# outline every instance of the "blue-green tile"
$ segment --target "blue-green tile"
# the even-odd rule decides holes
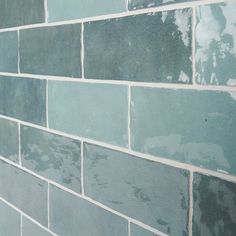
[[[131,223],[130,226],[130,236],[158,236],[158,235],[146,230],[143,228],[137,225]]]
[[[95,200],[115,210],[140,221],[170,235],[187,235],[189,197],[188,196],[188,172],[183,170],[139,158],[93,145],[84,144],[84,184],[85,194]]]
[[[84,23],[84,54],[85,78],[92,79],[125,80],[151,82],[163,82],[190,83],[192,75],[191,50],[191,17],[192,13],[191,9],[184,9],[171,11],[146,14],[106,20]]]
[[[0,76],[0,114],[18,119],[29,122],[39,125],[46,126],[46,81],[37,79],[26,78],[16,77],[12,77]]]
[[[81,188],[80,153],[80,141],[75,140],[41,130],[25,126],[21,126],[21,153],[22,165],[27,168],[39,174],[60,184],[77,192],[80,192]]]
[[[128,92],[127,87],[122,85],[99,84],[72,82],[49,81],[49,92],[48,96],[49,102],[49,109],[48,113],[49,119],[49,124],[50,128],[62,131],[76,135],[98,140],[121,146],[127,146],[127,134],[128,100],[127,96]]]
[[[232,1],[229,2],[207,5],[197,7],[196,43],[196,81],[200,84],[208,84],[223,85],[236,86],[236,20],[235,16],[236,8],[236,3]]]
[[[46,182],[9,164],[2,161],[0,161],[0,196],[6,200],[43,225],[47,227],[47,190],[48,186]]]
[[[18,39],[17,32],[15,31],[10,31],[8,32],[1,32],[0,35],[0,71],[3,72],[18,72]]]
[[[81,58],[80,53],[81,45],[80,47],[81,37],[81,24],[73,24],[69,25],[65,25],[45,27],[31,29],[21,30],[20,33],[20,71],[23,73],[37,74],[57,76],[76,77],[81,77]]]
[[[73,195],[58,188],[50,185],[50,229],[54,232],[59,235],[72,236],[82,235],[91,236],[128,236],[128,222],[122,218],[91,203],[77,196]]]
[[[236,183],[229,182],[213,177],[202,175],[197,173],[194,174],[193,187],[193,236],[221,236],[225,235],[230,236],[236,236]]]
[[[236,147],[235,143],[236,137],[236,93],[230,92],[210,91],[206,91],[182,89],[177,90],[169,89],[139,88],[137,87],[132,89],[131,108],[131,143],[132,149],[146,153],[187,163],[206,168],[227,172],[232,174],[236,174]]]

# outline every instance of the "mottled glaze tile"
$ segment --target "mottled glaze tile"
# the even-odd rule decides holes
[[[75,19],[88,17],[101,15],[108,14],[112,14],[126,11],[126,0],[98,0],[100,1],[94,0],[66,0],[68,1],[60,0],[48,0],[48,12],[49,14],[48,18],[49,22]]]
[[[235,16],[236,8],[236,2],[229,2],[207,5],[197,7],[196,43],[196,79],[197,83],[202,84],[227,85],[232,86],[236,86],[236,14]]]
[[[84,144],[84,184],[85,194],[95,200],[115,210],[140,221],[170,235],[187,235],[188,213],[189,198],[188,197],[188,172],[183,170],[135,157],[124,153],[118,152],[93,145]]]
[[[47,190],[48,186],[46,182],[38,178],[0,160],[0,196],[6,200],[43,225],[47,227]]]
[[[75,140],[41,130],[25,126],[21,126],[21,153],[22,165],[27,168],[39,174],[60,184],[77,192],[81,192],[81,179],[80,162],[81,164],[80,155],[80,141]]]
[[[128,95],[127,86],[106,84],[98,84],[71,82],[49,81],[48,97],[49,101],[49,112],[48,110],[49,124],[50,128],[62,131],[76,135],[89,138],[103,141],[120,146],[127,146],[127,131],[128,123],[127,119],[128,115]]]
[[[131,223],[130,226],[130,236],[158,236],[158,235],[146,230],[146,229],[143,228],[137,225]]]
[[[44,0],[0,0],[0,28],[6,28],[30,24],[41,23],[45,22]]]
[[[73,236],[77,236],[79,231],[79,235],[94,236],[128,236],[128,222],[124,219],[91,203],[77,196],[73,195],[58,188],[50,185],[50,229],[54,232],[59,235]]]
[[[14,77],[0,76],[0,114],[18,119],[25,121],[30,122],[34,124],[45,126],[46,124],[46,81],[44,80],[34,79],[28,78]]]
[[[171,11],[146,14],[92,22],[84,23],[84,56],[85,78],[92,79],[125,80],[151,82],[163,82],[186,83],[190,83],[192,75],[191,56],[191,17],[192,13],[191,9],[184,9]]]
[[[236,184],[229,182],[213,177],[202,175],[197,173],[194,174],[193,187],[193,236],[221,236],[225,235],[230,236],[236,236]]]
[[[81,37],[81,24],[72,24],[70,25],[65,25],[45,27],[31,29],[21,30],[19,42],[20,42],[20,71],[23,73],[37,74],[57,76],[76,77],[81,77],[81,60],[80,53],[81,45],[80,47]]]
[[[18,72],[18,39],[17,32],[15,31],[10,31],[8,32],[1,32],[0,35],[0,71],[3,72]]]
[[[236,137],[236,92],[231,92],[188,90],[179,89],[179,90],[159,88],[139,88],[137,87],[132,89],[131,104],[131,145],[133,150],[179,161],[210,169],[236,174],[236,147],[235,143]]]

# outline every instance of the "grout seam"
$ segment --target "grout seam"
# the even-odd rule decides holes
[[[84,23],[81,23],[81,53],[80,51],[81,55],[81,76],[83,80],[84,78]]]
[[[21,166],[22,165],[21,152],[21,126],[19,121],[17,125],[18,127],[18,153],[19,165]]]
[[[48,220],[47,218],[48,222],[48,229],[50,229],[50,207],[49,203],[50,195],[50,185],[48,181],[47,192],[47,214]]]
[[[84,153],[83,151],[84,147],[84,143],[85,142],[81,141],[81,195],[84,195],[84,176],[83,178],[84,174]]]
[[[130,151],[131,147],[131,86],[128,86],[128,148]]]
[[[131,224],[129,219],[128,222],[128,236],[131,236],[131,230],[130,232]]]
[[[194,172],[190,171],[189,180],[189,219],[188,226],[189,236],[192,236],[192,227],[193,211],[193,173]]]
[[[47,0],[44,0],[44,5],[45,19],[45,23],[48,23],[48,4]]]
[[[23,236],[23,217],[21,211],[20,214],[20,236]]]
[[[192,82],[195,86],[196,82],[196,56],[195,58],[196,54],[196,40],[195,36],[196,24],[196,9],[195,5],[192,9]]]
[[[48,100],[48,83],[49,83],[47,79],[46,80],[46,128],[49,128],[49,124],[48,113],[49,109],[48,108],[49,105]]]
[[[17,59],[17,65],[18,69],[17,70],[19,75],[20,71],[20,30],[17,30],[17,55],[18,59],[17,57],[18,61]]]

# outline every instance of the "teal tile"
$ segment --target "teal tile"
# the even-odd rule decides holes
[[[202,84],[227,85],[232,86],[236,86],[236,20],[235,16],[236,8],[236,3],[234,1],[229,2],[207,5],[197,7],[196,44],[196,79],[197,83]]]
[[[196,173],[194,174],[193,189],[193,236],[224,236],[222,235],[232,236],[236,235],[236,184],[219,179],[214,177],[206,176]]]
[[[50,128],[62,131],[84,137],[102,141],[120,146],[127,146],[127,134],[128,100],[127,95],[128,93],[127,86],[120,85],[83,83],[75,82],[49,81],[48,97],[49,101],[49,110],[48,115]]]
[[[85,78],[92,79],[125,80],[151,82],[159,82],[190,83],[192,75],[191,50],[191,21],[192,9],[183,9],[164,12],[153,13],[92,22],[84,23],[84,58]]]
[[[58,188],[50,185],[50,227],[52,231],[59,235],[74,236],[80,235],[93,236],[128,236],[128,222],[124,219],[89,202],[77,196],[73,195]]]
[[[158,235],[146,230],[143,228],[137,225],[131,223],[130,226],[130,236],[158,236]]]
[[[130,217],[138,220],[163,232],[169,235],[187,235],[188,229],[188,207],[189,203],[188,190],[188,172],[183,170],[139,158],[123,153],[88,144],[84,144],[84,183],[85,195],[109,207]]]
[[[16,77],[12,77],[0,76],[0,114],[18,119],[25,121],[30,122],[34,124],[45,126],[46,124],[46,81],[44,80]]]
[[[76,77],[81,77],[81,59],[80,54],[81,44],[80,46],[81,38],[81,24],[73,24],[69,25],[65,25],[45,27],[31,29],[21,30],[20,33],[20,71],[23,73],[37,74],[57,76]]]
[[[15,122],[0,118],[0,156],[4,157],[14,162],[18,162],[19,145],[18,138],[18,126],[16,122]]]
[[[77,192],[81,192],[81,176],[80,165],[81,161],[80,154],[80,141],[75,140],[41,130],[25,126],[21,126],[21,153],[22,165],[38,174],[43,176]]]
[[[3,72],[18,72],[18,39],[17,32],[15,31],[10,31],[8,32],[1,32],[0,35],[0,71]]]
[[[46,182],[36,177],[17,168],[2,161],[0,161],[0,196],[6,200],[43,225],[47,227],[47,190],[48,186]]]
[[[66,0],[68,1],[60,0],[48,0],[48,8],[49,22],[75,19],[95,16],[108,14],[112,14],[126,11],[126,0],[98,0],[100,1],[94,0],[78,0]]]
[[[132,89],[131,108],[131,145],[133,150],[179,161],[210,169],[236,174],[236,147],[235,143],[236,137],[236,93],[231,92],[188,90],[178,89],[180,90],[169,89],[139,88],[137,87]]]
[[[0,28],[6,28],[13,27],[30,24],[41,23],[45,22],[44,1],[45,0],[9,0],[0,0]]]

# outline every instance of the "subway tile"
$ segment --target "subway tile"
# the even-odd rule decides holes
[[[15,31],[10,31],[8,32],[1,32],[0,35],[0,71],[3,72],[18,72],[18,39],[17,32]],[[0,17],[1,19],[1,15]]]
[[[196,44],[196,79],[197,83],[202,84],[227,85],[232,86],[236,86],[236,26],[236,19],[235,15],[236,9],[236,3],[232,1],[229,2],[207,5],[197,7]]]
[[[158,235],[146,230],[146,229],[143,228],[139,226],[132,223],[130,225],[130,236],[158,236]]]
[[[46,182],[36,177],[17,168],[2,161],[0,161],[0,196],[9,202],[40,223],[45,226],[47,225],[47,190],[48,186]]]
[[[23,73],[37,74],[57,76],[76,77],[81,77],[81,62],[80,51],[81,47],[80,43],[81,39],[81,24],[73,24],[69,25],[65,25],[45,27],[31,29],[21,30],[20,33],[20,71]]]
[[[81,174],[80,167],[81,169],[80,145],[80,141],[58,135],[41,130],[25,126],[21,126],[21,153],[22,165],[40,175],[41,175],[58,183],[77,192],[81,192]]]
[[[127,86],[120,85],[83,83],[75,82],[49,81],[48,95],[49,103],[49,109],[48,113],[49,121],[49,127],[58,130],[80,136],[102,141],[120,146],[127,146],[127,126],[128,109]]]
[[[125,80],[149,82],[186,83],[191,83],[192,72],[191,53],[191,17],[192,13],[191,9],[176,10],[132,16],[85,23],[84,26],[84,56],[85,78],[92,79]]]
[[[133,150],[183,162],[214,170],[226,172],[232,174],[236,174],[236,148],[235,144],[236,136],[236,92],[205,91],[184,89],[174,90],[176,89],[152,88],[139,88],[137,87],[132,89],[131,108],[131,145]]]
[[[187,235],[188,227],[188,208],[189,204],[188,189],[188,172],[183,170],[135,157],[123,153],[89,144],[85,144],[84,149],[84,183],[85,195],[109,207],[130,217],[138,220],[163,232],[172,235]]]
[[[59,188],[50,185],[50,229],[54,232],[59,235],[73,236],[77,236],[79,231],[79,235],[94,236],[128,236],[128,222],[124,219],[89,202],[81,198],[59,189]]]
[[[236,235],[236,184],[219,179],[214,177],[202,175],[195,172],[193,183],[193,236],[219,236],[223,235],[232,236]]]
[[[19,146],[18,137],[19,139],[18,132],[18,126],[16,122],[15,122],[0,118],[0,156],[1,156],[10,160],[14,162],[19,162],[18,156],[19,150]]]
[[[0,0],[0,28],[6,28],[32,24],[45,22],[44,1],[45,0]]]
[[[66,0],[68,1],[60,0],[48,0],[48,4],[49,22],[75,19],[95,16],[108,14],[112,14],[126,11],[126,0],[89,0],[83,1],[79,0]]]

